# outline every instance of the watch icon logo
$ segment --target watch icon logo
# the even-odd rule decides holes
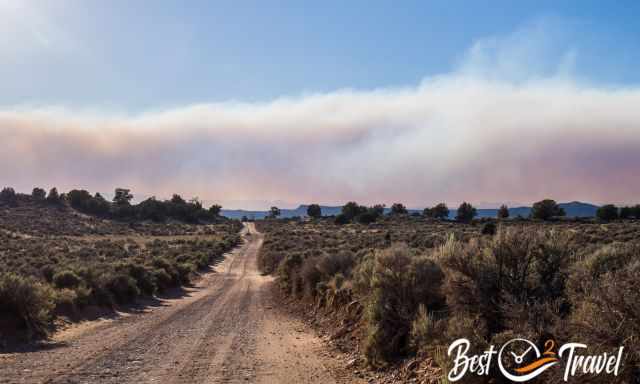
[[[545,350],[542,354],[537,346],[529,340],[518,338],[511,340],[503,345],[498,354],[498,363],[501,373],[507,378],[515,382],[526,382],[536,377],[549,368],[557,364],[559,360],[553,350],[555,346],[555,342],[550,339],[545,342]]]

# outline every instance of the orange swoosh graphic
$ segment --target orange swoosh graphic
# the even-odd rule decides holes
[[[543,358],[536,361],[526,366],[519,368],[515,369],[516,372],[521,373],[526,373],[531,371],[541,366],[550,362],[557,361],[559,360],[557,358],[547,357],[548,358]]]

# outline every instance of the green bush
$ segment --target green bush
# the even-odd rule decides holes
[[[599,220],[604,221],[608,221],[615,220],[619,218],[619,211],[617,207],[615,205],[611,204],[607,204],[598,208],[596,212],[596,216]]]
[[[28,336],[38,336],[47,334],[47,327],[51,318],[51,313],[55,306],[55,295],[53,291],[50,287],[31,278],[22,277],[12,273],[0,275],[0,314],[12,317],[20,322],[28,330]]]
[[[470,204],[471,203],[463,202],[459,207],[457,211],[456,217],[456,221],[457,220],[461,222],[470,222],[477,214],[477,209]]]
[[[296,272],[302,264],[303,260],[302,256],[298,253],[296,253],[287,255],[277,268],[278,283],[280,287],[288,293],[296,292],[300,293],[301,291],[299,286],[295,286],[297,277]]]
[[[137,286],[135,279],[125,274],[117,274],[105,277],[104,285],[118,304],[124,304],[132,302],[141,293]]]
[[[542,329],[551,327],[553,319],[548,316],[546,304],[552,304],[562,306],[567,270],[572,254],[568,238],[553,232],[521,229],[499,230],[497,235],[489,240],[475,239],[467,244],[451,239],[439,250],[439,258],[446,270],[445,292],[448,305],[454,313],[465,313],[481,317],[487,326],[487,341],[493,334],[501,332],[508,328],[531,329]],[[528,316],[516,316],[523,313]]]
[[[68,270],[64,270],[54,274],[52,279],[54,284],[57,288],[74,288],[80,285],[81,279],[74,271]]]
[[[164,269],[160,268],[154,268],[151,272],[156,283],[159,291],[163,291],[173,286],[174,284],[174,280],[172,276]]]
[[[152,262],[152,265],[157,269],[161,269],[165,271],[166,275],[170,276],[171,279],[170,286],[177,286],[180,282],[180,275],[177,269],[176,265],[164,257],[155,257]],[[169,288],[166,285],[165,288]]]
[[[552,217],[565,216],[565,210],[558,205],[555,200],[549,199],[545,199],[538,202],[534,203],[531,211],[531,217],[535,219],[544,220],[548,220],[552,218]]]
[[[315,298],[317,294],[317,288],[318,284],[322,281],[322,273],[318,270],[317,265],[317,258],[311,257],[305,259],[302,264],[299,274],[303,285],[302,292],[306,297]]]
[[[183,284],[191,282],[190,281],[191,277],[197,270],[196,266],[193,263],[189,262],[183,262],[177,264],[176,268],[178,272],[179,277],[179,281]]]
[[[339,213],[335,218],[334,222],[338,225],[344,225],[349,223],[350,221],[349,217],[346,215],[342,213]]]
[[[418,309],[422,305],[430,311],[440,309],[444,303],[440,288],[444,278],[442,270],[434,260],[424,255],[417,255],[404,245],[395,245],[390,248],[376,252],[373,269],[370,280],[371,297],[367,306],[367,315],[368,334],[365,344],[365,352],[368,362],[374,366],[384,365],[395,358],[408,352],[410,348],[410,334]]]
[[[121,271],[126,274],[135,279],[137,287],[139,288],[140,292],[146,295],[152,295],[157,292],[157,287],[156,278],[150,268],[140,264],[131,262],[116,267],[116,270]]]
[[[481,228],[481,234],[486,235],[495,235],[497,230],[497,227],[495,223],[490,221],[483,224]]]
[[[602,352],[609,352],[625,345],[623,372],[616,380],[621,383],[632,382],[640,376],[640,295],[640,259],[638,259],[640,248],[637,244],[612,244],[587,255],[579,262],[574,265],[568,284],[568,294],[573,310],[570,317],[571,332],[573,337]]]
[[[335,274],[340,273],[345,276],[349,276],[355,263],[354,253],[348,251],[342,251],[335,253],[326,253],[319,257],[316,263],[316,268],[327,280],[335,275]]]

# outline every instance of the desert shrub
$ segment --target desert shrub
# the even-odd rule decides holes
[[[289,254],[284,258],[280,264],[277,269],[278,283],[282,289],[289,293],[296,292],[300,293],[299,286],[294,286],[294,284],[299,283],[296,281],[298,268],[302,265],[303,259],[300,253],[292,253],[294,254]]]
[[[140,293],[135,280],[131,277],[121,273],[113,275],[108,275],[104,277],[104,285],[111,294],[117,303],[123,304],[132,302]]]
[[[638,283],[640,272],[635,264],[640,252],[638,225],[634,222],[616,222],[603,225],[565,221],[545,222],[517,220],[502,221],[494,237],[482,236],[478,227],[452,222],[439,222],[389,216],[366,228],[358,226],[337,227],[329,220],[294,224],[277,221],[257,224],[266,235],[263,251],[285,257],[296,254],[301,258],[291,266],[291,293],[315,292],[315,302],[327,304],[326,311],[365,328],[351,335],[363,338],[364,352],[372,365],[383,365],[397,357],[419,351],[430,357],[446,372],[450,359],[446,354],[447,345],[453,340],[464,337],[472,342],[472,353],[482,353],[490,344],[499,345],[515,337],[524,337],[533,341],[543,341],[552,336],[560,342],[573,341],[585,342],[592,348],[610,352],[625,344],[625,369],[620,382],[631,382],[639,375],[637,353],[626,353],[638,351]],[[412,279],[415,259],[431,260],[443,275],[438,291],[440,299],[430,305],[425,298],[439,296],[433,293],[417,293],[412,281],[430,281],[429,278]],[[325,256],[334,257],[347,250],[353,254],[354,264],[343,272],[340,268],[318,267]],[[406,242],[404,257],[396,256],[397,263],[381,262],[381,253],[392,253],[398,242]],[[488,377],[478,377],[477,382],[502,381],[492,371]],[[365,312],[350,312],[351,303],[364,306]],[[544,376],[538,379],[542,382],[557,382],[562,380]],[[347,302],[343,301],[350,294],[354,296]]]
[[[91,304],[92,289],[85,286],[81,285],[73,289],[75,293],[75,300],[74,305],[75,303],[76,308],[81,308]]]
[[[195,258],[195,262],[198,269],[203,269],[205,268],[209,265],[210,261],[213,257],[205,253],[198,253],[196,257]]]
[[[165,271],[165,274],[169,276],[171,280],[170,286],[174,286],[178,284],[180,280],[180,276],[178,271],[175,265],[165,257],[155,257],[152,261],[152,266],[158,269]],[[156,277],[160,277],[160,280],[164,280],[164,276],[159,276],[155,273]],[[168,286],[164,287],[168,289]]]
[[[376,256],[374,252],[369,252],[363,256],[360,261],[355,267],[353,271],[353,284],[355,292],[361,296],[366,297],[370,292],[371,283],[374,271],[375,263],[375,258]]]
[[[156,276],[150,268],[140,264],[132,262],[117,266],[116,270],[124,272],[135,280],[140,292],[146,295],[153,295],[157,290]]]
[[[77,299],[76,293],[73,289],[63,288],[55,291],[55,309],[56,313],[66,313],[75,312],[76,308],[75,303]]]
[[[334,222],[336,223],[334,224],[342,225],[347,224],[351,221],[350,220],[347,215],[341,213],[336,216]]]
[[[425,305],[420,303],[416,316],[412,322],[411,326],[410,341],[410,345],[414,351],[426,351],[427,349],[435,347],[443,342],[447,324],[445,319],[436,317],[433,313],[429,313]]]
[[[374,222],[378,220],[378,219],[382,214],[383,211],[380,209],[375,207],[371,207],[366,209],[360,214],[356,217],[356,221],[362,224],[369,224]]]
[[[339,308],[344,306],[351,302],[352,296],[352,286],[351,281],[346,278],[343,274],[338,272],[327,281],[319,284],[320,286],[319,291],[324,294],[324,301],[327,306],[332,307]]]
[[[105,283],[104,272],[93,266],[86,266],[78,269],[77,273],[82,279],[90,291],[90,295],[89,299],[90,303],[98,305],[111,306],[113,303],[112,295]]]
[[[355,258],[353,253],[349,251],[340,251],[336,253],[326,253],[319,257],[316,264],[319,272],[323,275],[328,278],[340,273],[344,276],[349,276],[355,262]]]
[[[79,286],[72,289],[66,288],[55,290],[55,312],[58,314],[71,314],[76,313],[76,311],[85,307],[91,303],[91,290],[88,288],[83,286]]]
[[[481,228],[481,234],[486,235],[495,235],[497,230],[497,225],[493,222],[489,221],[489,222],[484,223]]]
[[[51,283],[53,282],[53,277],[55,273],[55,268],[51,265],[46,265],[41,268],[40,269],[40,273],[46,282]]]
[[[165,269],[161,268],[156,268],[151,270],[151,273],[159,291],[163,291],[173,286],[174,284],[174,279]]]
[[[376,252],[373,269],[370,281],[371,297],[367,306],[368,335],[365,344],[365,352],[368,362],[374,366],[383,365],[397,357],[408,352],[410,347],[410,336],[412,324],[416,316],[416,312],[421,304],[429,310],[439,309],[444,304],[440,289],[444,276],[442,271],[435,261],[423,255],[415,255],[404,245],[395,245],[390,248]]]
[[[318,284],[322,281],[322,273],[316,266],[317,262],[317,258],[313,257],[309,257],[304,260],[301,265],[299,273],[303,283],[303,294],[308,297],[315,298],[317,293],[317,288]]]
[[[197,266],[190,262],[177,263],[176,267],[181,284],[189,283],[193,274],[197,271]]]
[[[73,271],[69,270],[64,270],[54,274],[52,279],[54,284],[57,288],[74,288],[80,285],[81,281],[82,281],[80,277]]]
[[[20,322],[27,330],[29,336],[45,335],[51,317],[51,313],[55,306],[55,295],[52,289],[46,285],[39,282],[32,278],[23,277],[12,273],[0,275],[0,315],[9,316],[14,318]]]
[[[445,294],[452,313],[465,313],[482,318],[488,332],[485,336],[488,340],[495,334],[509,328],[543,329],[551,327],[555,318],[547,313],[547,303],[562,306],[568,264],[572,254],[567,238],[556,233],[544,231],[537,232],[520,229],[499,230],[497,235],[490,240],[473,240],[467,244],[451,239],[439,250],[439,257],[446,270]],[[529,315],[523,318],[516,315],[519,307]]]
[[[640,246],[628,244],[612,244],[601,248],[586,256],[574,265],[568,284],[569,296],[573,310],[570,319],[572,335],[590,346],[604,352],[614,351],[620,346],[625,346],[623,371],[617,382],[633,382],[634,378],[640,377],[640,308],[638,304],[640,300],[640,261],[638,257]]]

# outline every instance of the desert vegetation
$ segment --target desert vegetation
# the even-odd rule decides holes
[[[128,190],[116,190],[114,202],[108,202],[98,194],[93,195],[81,190],[74,190],[61,195],[54,188],[46,196],[43,189],[37,187],[31,195],[16,194],[13,189],[5,188],[0,194],[0,315],[0,336],[14,335],[17,330],[29,337],[46,335],[57,315],[74,316],[91,306],[108,308],[133,302],[140,296],[152,296],[170,288],[188,284],[197,273],[206,268],[238,243],[240,223],[218,217],[218,212],[206,211],[194,202],[189,203],[176,196],[168,203],[148,200],[136,205],[130,204],[131,196]]]
[[[334,219],[306,221],[284,220],[258,222],[259,229],[266,234],[259,261],[262,270],[275,275],[281,289],[301,303],[313,303],[318,316],[336,320],[335,338],[346,337],[370,367],[381,369],[391,367],[406,359],[428,360],[444,374],[449,367],[445,349],[454,339],[468,338],[479,353],[490,344],[499,344],[517,336],[538,341],[551,336],[560,342],[579,341],[598,351],[612,351],[624,344],[626,351],[623,374],[616,378],[617,382],[633,383],[640,374],[640,315],[637,304],[640,299],[640,223],[636,221],[570,220],[555,221],[507,219],[503,213],[500,219],[473,220],[473,207],[464,203],[458,211],[459,222],[437,220],[434,211],[444,212],[446,207],[428,209],[423,217],[393,214],[381,216],[373,223],[362,225],[360,219],[336,223]],[[551,200],[537,205],[536,216],[546,219],[563,214]],[[560,370],[547,373],[540,379],[545,382],[559,382]],[[352,219],[365,211],[354,202]],[[503,379],[495,372],[489,372],[495,381]],[[601,382],[612,382],[612,377],[600,377]]]

